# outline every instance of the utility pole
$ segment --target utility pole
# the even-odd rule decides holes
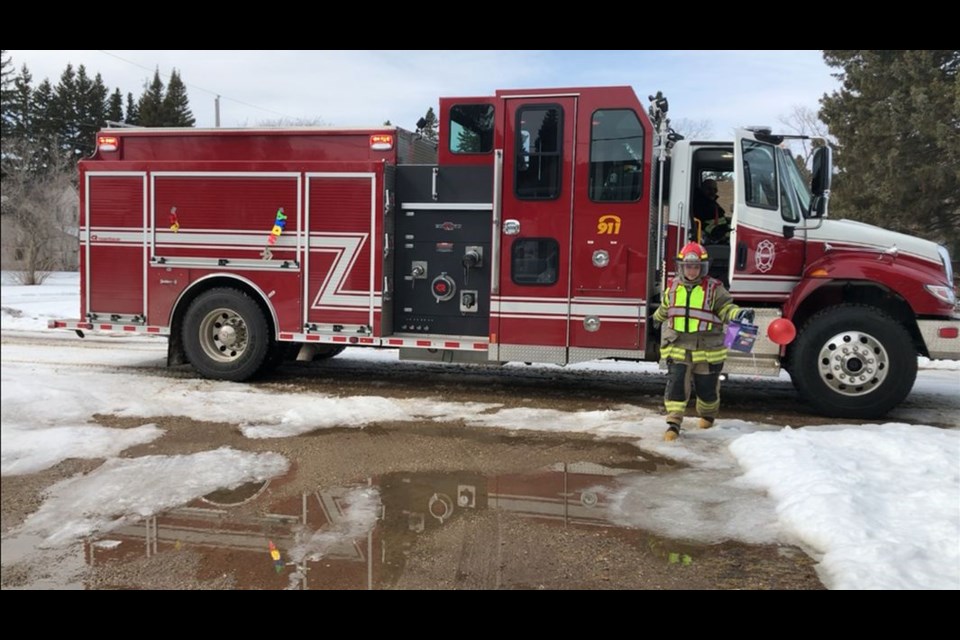
[[[220,127],[220,97],[218,94],[215,99],[215,127],[218,128]]]

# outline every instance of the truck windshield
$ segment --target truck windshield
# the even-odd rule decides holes
[[[797,167],[797,161],[793,156],[789,150],[781,149],[785,157],[786,162],[783,163],[787,175],[787,179],[796,194],[803,216],[807,218],[810,208],[811,196],[808,185],[808,181],[804,179]]]

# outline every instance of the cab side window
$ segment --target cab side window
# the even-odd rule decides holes
[[[562,141],[563,127],[563,110],[557,105],[533,105],[519,109],[517,113],[514,168],[516,198],[526,200],[553,199],[559,196],[561,189]]]
[[[559,270],[559,244],[554,238],[524,238],[515,240],[511,248],[511,277],[514,283],[520,285],[552,285],[557,282]]]
[[[742,140],[744,186],[746,203],[752,206],[774,210],[778,210],[778,179],[775,156],[775,149],[772,145],[760,143],[748,140]]]
[[[493,148],[494,130],[494,106],[487,104],[469,104],[467,105],[454,105],[450,111],[450,132],[449,147],[451,152],[458,154],[479,154],[491,152]]]
[[[589,171],[589,196],[591,200],[603,202],[627,202],[639,200],[642,192],[642,178],[644,133],[641,123],[634,111],[626,109],[595,110],[591,122],[590,160]]]

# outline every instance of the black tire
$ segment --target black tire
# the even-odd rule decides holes
[[[243,292],[229,288],[219,288],[202,293],[189,307],[184,318],[183,333],[184,351],[192,366],[202,375],[209,378],[242,382],[257,373],[265,361],[272,342],[264,313],[258,304]]]
[[[817,411],[828,416],[847,418],[880,418],[904,400],[912,388],[917,375],[917,356],[910,336],[905,328],[880,309],[868,305],[842,304],[821,311],[810,318],[801,331],[790,353],[790,372],[793,382],[803,399]]]

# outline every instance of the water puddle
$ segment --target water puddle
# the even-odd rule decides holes
[[[367,479],[351,486],[323,488],[286,498],[277,498],[270,481],[214,492],[188,505],[110,532],[106,537],[85,543],[85,556],[95,578],[90,586],[118,588],[148,586],[126,582],[147,571],[148,564],[164,564],[163,558],[188,554],[197,567],[192,575],[170,576],[170,586],[252,589],[366,589],[389,588],[399,584],[418,541],[468,518],[470,527],[495,513],[561,527],[616,528],[609,518],[606,497],[618,475],[638,472],[637,468],[614,468],[592,463],[555,464],[533,472],[488,476],[472,473],[394,473]],[[503,546],[503,531],[491,530],[489,540],[480,535],[473,544]],[[274,479],[273,486],[282,486],[293,478]],[[653,463],[638,462],[638,466],[654,468]],[[131,566],[129,571],[117,570],[125,565]],[[178,562],[170,570],[180,570]]]
[[[138,589],[584,589],[822,588],[809,558],[792,547],[724,542],[716,544],[685,542],[652,532],[623,517],[623,490],[642,482],[665,482],[679,470],[653,460],[637,459],[611,466],[591,462],[559,463],[522,473],[487,475],[474,472],[394,472],[366,478],[350,485],[298,491],[293,488],[311,486],[310,479],[298,476],[296,467],[287,476],[213,492],[183,506],[114,530],[70,550],[72,564],[31,572],[29,554],[41,560],[53,552],[30,547],[38,542],[19,538],[4,540],[4,587],[43,588]],[[630,508],[657,512],[655,495],[634,492]]]

